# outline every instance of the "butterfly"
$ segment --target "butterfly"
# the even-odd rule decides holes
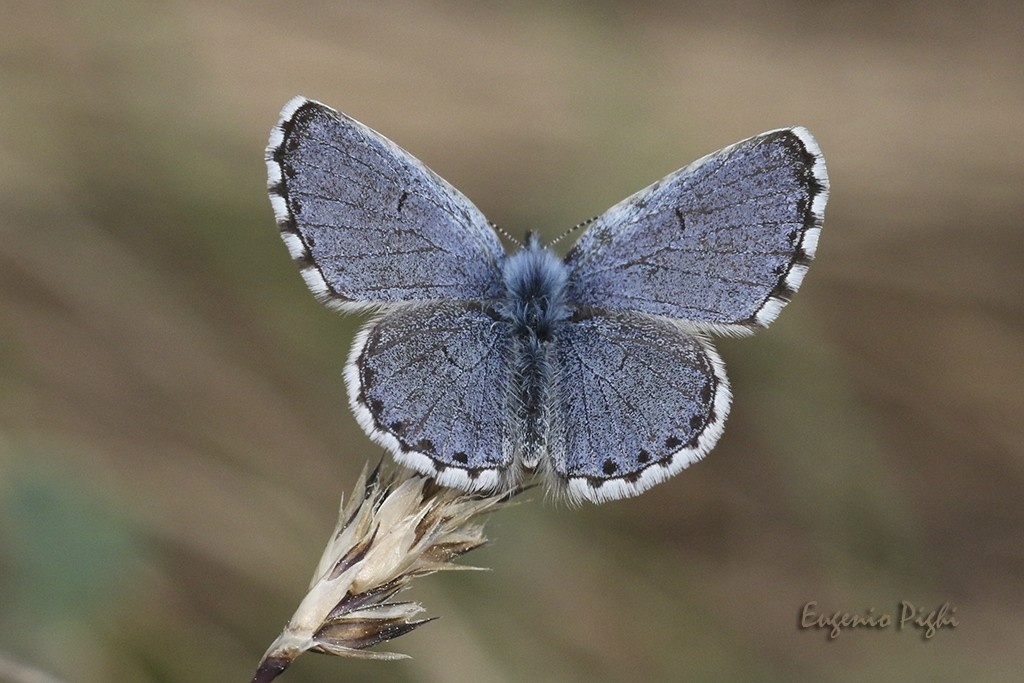
[[[535,472],[572,501],[600,502],[637,495],[702,458],[719,441],[732,398],[723,363],[709,338],[713,335],[745,335],[770,325],[801,284],[817,248],[829,186],[823,155],[811,134],[801,126],[770,131],[712,153],[623,200],[592,221],[563,259],[531,232],[513,253],[506,253],[493,226],[464,195],[386,137],[321,103],[297,96],[284,107],[266,150],[269,194],[283,240],[313,295],[333,309],[375,313],[356,337],[344,372],[351,406],[362,429],[403,464],[447,486],[471,491],[508,489]]]

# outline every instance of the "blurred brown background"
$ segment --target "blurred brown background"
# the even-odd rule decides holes
[[[726,434],[708,460],[637,499],[570,511],[535,492],[488,522],[493,544],[465,559],[493,571],[424,578],[408,593],[441,619],[391,644],[412,661],[369,664],[310,655],[300,659],[281,681],[1017,680],[1024,667],[1024,390],[1024,231],[1024,5],[1018,2],[719,4],[695,9],[667,2],[487,5],[469,2],[8,2],[0,57],[0,680],[28,681],[15,662],[73,681],[245,681],[300,599],[334,519],[338,497],[380,451],[363,436],[348,411],[340,369],[360,318],[338,316],[315,303],[281,245],[265,191],[264,145],[282,104],[295,93],[315,97],[375,127],[425,161],[514,235],[535,228],[550,237],[708,151],[770,128],[806,124],[824,149],[833,189],[816,261],[801,292],[769,332],[720,343],[737,396]],[[950,600],[961,624],[924,642],[918,630],[846,631],[835,641],[797,626],[800,607],[814,599],[822,611],[895,612],[901,599],[932,608]]]

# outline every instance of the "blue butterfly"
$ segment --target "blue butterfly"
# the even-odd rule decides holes
[[[599,502],[637,495],[702,458],[720,439],[732,396],[722,362],[708,335],[745,335],[769,325],[800,286],[817,247],[828,190],[827,172],[819,147],[808,131],[799,127],[769,131],[706,156],[620,202],[592,222],[563,260],[531,233],[515,253],[506,254],[493,227],[465,196],[383,135],[318,102],[296,97],[285,106],[266,151],[270,198],[283,239],[310,289],[322,303],[343,311],[373,311],[376,315],[358,334],[344,371],[351,405],[361,427],[400,462],[448,486],[469,490],[503,490],[538,470],[555,490],[573,499]]]

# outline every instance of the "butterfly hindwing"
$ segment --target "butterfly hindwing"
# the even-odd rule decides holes
[[[481,213],[465,196],[385,137],[329,107],[304,98],[295,98],[285,106],[266,152],[270,194],[282,236],[310,288],[322,300],[342,309],[380,306],[403,301],[484,299],[499,294],[500,264],[504,254],[498,238]]]
[[[351,406],[364,429],[372,438],[390,450],[398,460],[422,473],[435,476],[440,483],[464,489],[496,488],[510,473],[511,451],[506,428],[510,367],[507,361],[512,341],[507,323],[497,321],[480,306],[460,301],[407,306],[389,312],[368,325],[358,336],[345,371]]]
[[[799,286],[815,251],[828,191],[828,181],[823,159],[814,138],[802,127],[764,133],[712,154],[672,174],[614,206],[593,222],[566,258],[570,270],[568,296],[579,305],[598,309],[631,310],[688,321],[693,327],[713,332],[740,333],[769,325]]]
[[[665,320],[628,312],[586,315],[561,328],[553,344],[556,365],[552,432],[549,441],[550,467],[571,498],[584,498],[596,502],[636,495],[703,457],[717,443],[727,417],[731,396],[723,365],[711,344]]]

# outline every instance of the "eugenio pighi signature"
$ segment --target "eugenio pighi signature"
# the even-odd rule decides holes
[[[801,608],[798,619],[798,625],[801,630],[814,629],[825,630],[828,640],[835,640],[846,630],[862,629],[879,630],[893,629],[897,631],[908,629],[920,630],[923,640],[929,640],[941,629],[954,629],[960,624],[956,614],[956,607],[948,601],[933,609],[916,605],[906,600],[899,601],[897,610],[876,612],[874,607],[858,612],[838,610],[832,611],[819,609],[817,601],[807,601]]]

